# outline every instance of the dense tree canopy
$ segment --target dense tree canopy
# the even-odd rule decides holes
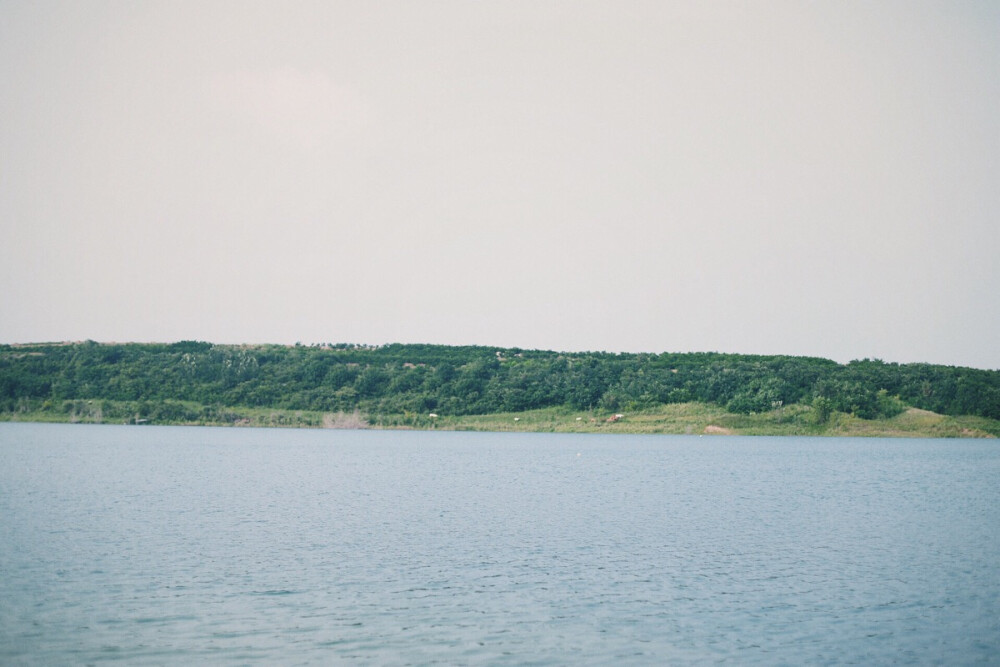
[[[896,364],[871,359],[842,364],[819,358],[708,353],[652,354],[571,353],[472,346],[408,345],[232,346],[189,341],[171,344],[101,344],[89,341],[83,343],[0,346],[0,411],[11,412],[28,402],[89,400],[130,401],[193,401],[204,405],[262,407],[325,411],[360,409],[371,414],[436,413],[457,415],[515,411],[554,406],[611,411],[640,409],[667,403],[694,401],[714,403],[738,413],[762,412],[793,403],[811,404],[821,416],[837,410],[866,418],[892,416],[908,405],[950,415],[975,415],[1000,419],[1000,372],[925,364]]]

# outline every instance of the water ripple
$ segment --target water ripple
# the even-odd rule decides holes
[[[129,664],[225,663],[475,664],[854,663],[998,661],[1000,645],[1000,451],[986,443],[946,441],[882,441],[660,437],[264,431],[245,441],[246,430],[61,426],[0,424],[0,601],[0,663],[18,665],[117,661]]]

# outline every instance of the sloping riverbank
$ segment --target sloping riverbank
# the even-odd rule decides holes
[[[823,423],[819,423],[814,409],[808,406],[790,405],[769,412],[749,415],[735,414],[715,405],[692,402],[666,405],[647,410],[612,414],[556,408],[481,415],[458,415],[420,414],[364,415],[359,412],[343,413],[234,407],[204,406],[189,402],[165,402],[159,410],[137,411],[135,406],[126,403],[78,401],[69,408],[0,414],[0,421],[57,422],[307,428],[363,428],[474,431],[718,435],[816,436],[838,437],[991,438],[1000,437],[1000,421],[974,416],[948,416],[913,408],[887,419],[865,419],[834,411]]]

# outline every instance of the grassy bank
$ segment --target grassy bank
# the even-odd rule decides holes
[[[67,401],[58,406],[44,405],[16,412],[0,413],[0,421],[271,427],[316,428],[359,428],[533,432],[720,435],[787,435],[802,436],[1000,438],[1000,421],[970,416],[947,416],[912,408],[892,418],[869,420],[834,411],[825,423],[818,423],[813,408],[794,404],[765,413],[745,415],[731,413],[718,406],[695,402],[664,405],[653,409],[622,413],[618,419],[605,412],[576,411],[566,408],[551,408],[513,413],[455,416],[406,413],[394,415],[365,416],[359,413],[337,413],[297,410],[211,406],[188,402],[168,401],[155,404],[105,401]]]
[[[912,408],[892,418],[868,420],[841,413],[833,413],[825,423],[818,425],[811,407],[793,405],[766,413],[746,415],[733,414],[720,407],[701,403],[667,404],[654,409],[623,414],[621,419],[609,422],[609,415],[560,409],[547,409],[513,413],[462,416],[410,417],[390,416],[375,420],[375,425],[384,428],[431,428],[444,430],[535,432],[721,435],[786,435],[793,436],[990,438],[1000,436],[1000,421],[968,416],[951,417]]]
[[[92,401],[76,400],[53,405],[48,402],[12,412],[0,413],[0,421],[45,422],[49,423],[140,424],[218,426],[318,428],[336,425],[339,418],[345,426],[353,415],[333,414],[313,411],[204,405],[195,402],[179,401],[140,402],[97,400]],[[368,425],[362,419],[360,423],[350,423],[352,427]]]

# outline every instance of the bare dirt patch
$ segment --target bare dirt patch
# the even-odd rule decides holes
[[[352,413],[346,413],[342,412],[334,413],[326,413],[323,417],[323,427],[337,429],[364,429],[370,426],[366,419],[360,415],[359,411],[356,410]]]
[[[725,435],[732,435],[733,431],[727,428],[722,427],[715,425],[709,425],[704,428],[704,433],[708,434]]]

